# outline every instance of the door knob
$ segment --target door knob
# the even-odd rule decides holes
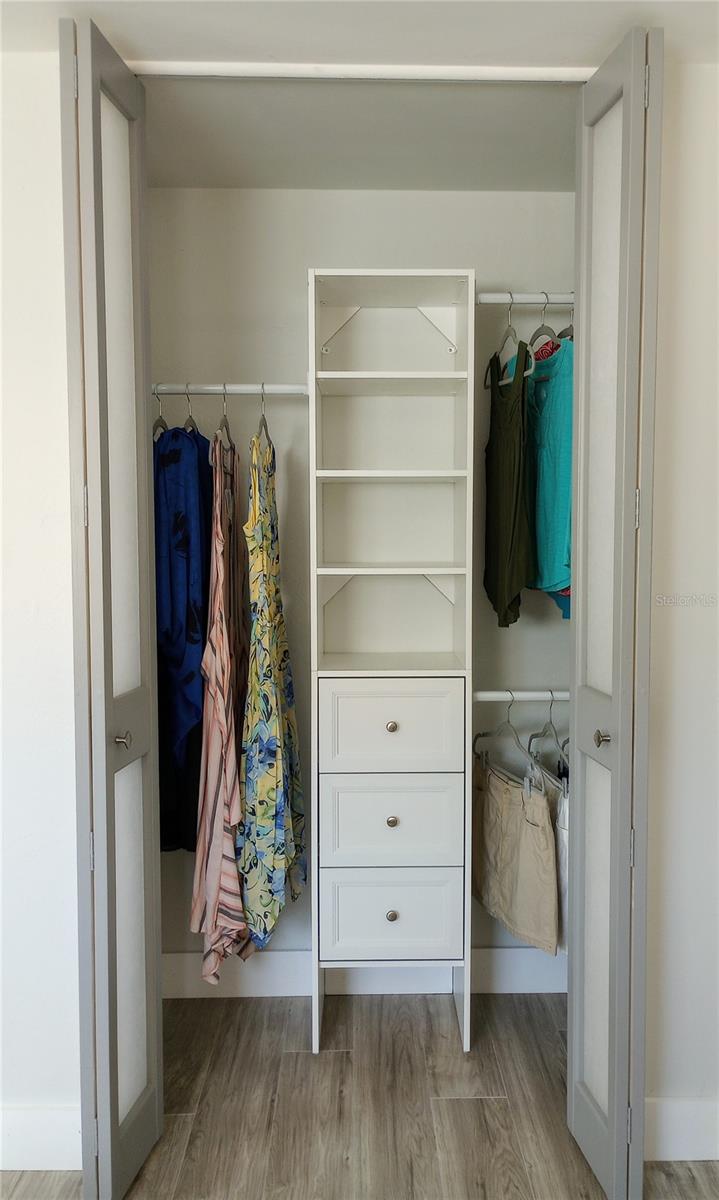
[[[132,735],[130,730],[127,730],[124,734],[115,736],[114,741],[116,745],[122,745],[127,750],[129,750],[132,744]]]
[[[386,727],[387,732],[392,733],[396,732],[398,729],[398,724],[395,720],[391,720],[387,722]]]
[[[399,823],[399,817],[392,815],[387,817],[386,822],[387,826],[391,828],[397,827]]]
[[[386,918],[388,922],[393,922],[397,921],[399,915],[396,910],[389,910],[386,914]]]
[[[609,744],[611,741],[611,735],[598,729],[594,733],[593,739],[596,747],[599,748],[604,744]]]

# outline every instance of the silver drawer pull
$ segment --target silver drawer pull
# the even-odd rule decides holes
[[[115,736],[114,741],[117,746],[122,745],[127,750],[129,750],[132,744],[132,737],[131,733],[128,729],[124,734]]]
[[[598,729],[597,729],[594,734],[593,740],[596,747],[599,748],[604,744],[609,744],[611,741],[611,735]]]
[[[399,823],[399,817],[392,815],[387,817],[386,822],[387,826],[391,828],[397,827]]]
[[[386,918],[388,922],[394,922],[398,920],[399,915],[396,910],[389,910],[386,914]]]
[[[398,729],[398,724],[395,720],[391,720],[387,722],[386,727],[387,732],[392,733],[396,732]]]

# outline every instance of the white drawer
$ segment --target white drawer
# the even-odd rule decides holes
[[[458,772],[464,770],[464,680],[460,678],[415,678],[398,679],[380,678],[328,678],[319,680],[319,760],[321,772]]]
[[[461,958],[463,954],[463,868],[331,868],[320,871],[320,960],[325,961],[344,961]]]
[[[320,776],[320,864],[321,868],[346,866],[462,866],[464,844],[464,774],[333,774]]]

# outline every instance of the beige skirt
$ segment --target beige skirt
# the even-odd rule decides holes
[[[485,768],[475,763],[473,826],[473,877],[474,893],[488,912],[497,919],[516,937],[551,954],[556,954],[558,937],[558,892],[555,835],[551,814],[552,797],[547,784],[547,794],[531,788],[528,795],[521,784],[511,781],[491,767]]]

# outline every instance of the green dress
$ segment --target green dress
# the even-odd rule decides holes
[[[294,901],[306,880],[303,796],[299,759],[293,682],[280,589],[278,521],[275,492],[275,450],[270,441],[263,455],[258,436],[250,442],[249,514],[244,530],[248,548],[251,621],[248,688],[244,720],[240,777],[242,816],[236,835],[236,856],[242,880],[243,904],[252,945],[261,949],[268,943],[289,892]]]
[[[500,387],[501,367],[499,357],[495,353],[490,362],[491,414],[489,439],[486,448],[486,506],[484,587],[497,615],[499,625],[506,628],[519,618],[521,589],[531,585],[536,573],[536,559],[528,481],[526,382],[523,374],[527,368],[528,350],[525,342],[519,342],[512,381]]]

